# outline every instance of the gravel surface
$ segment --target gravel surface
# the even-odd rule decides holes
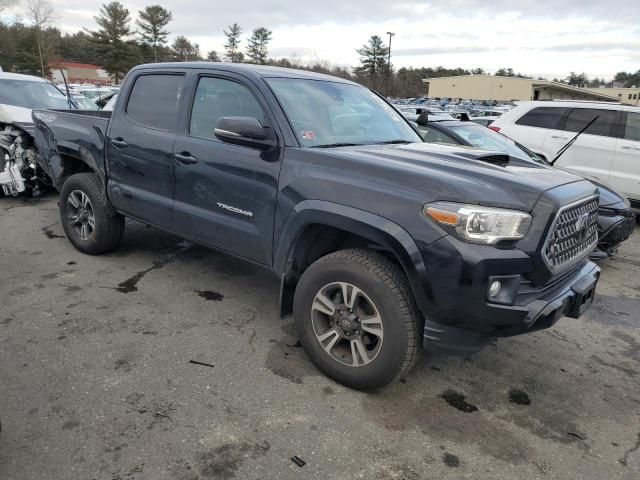
[[[281,320],[278,315],[279,281],[269,272],[135,222],[128,222],[124,240],[117,252],[97,257],[80,254],[67,242],[58,221],[56,198],[52,195],[37,202],[3,198],[0,203],[0,480],[146,479],[158,480],[261,479],[634,479],[640,478],[640,234],[636,232],[616,257],[604,262],[596,303],[582,320],[562,319],[553,329],[499,341],[468,360],[425,353],[408,378],[379,392],[366,394],[350,390],[319,374],[298,346],[291,319]],[[302,468],[290,459],[295,455],[307,463]]]

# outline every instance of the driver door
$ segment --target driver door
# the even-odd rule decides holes
[[[175,176],[176,180],[173,219],[174,230],[203,243],[265,265],[271,266],[274,217],[280,164],[278,152],[267,153],[258,149],[223,142],[215,136],[214,131],[220,118],[238,116],[257,118],[269,132],[273,133],[271,121],[264,107],[265,103],[257,91],[241,77],[228,74],[212,75],[193,75],[191,80],[196,83],[191,90],[193,94],[190,111],[184,130],[176,138],[174,146]]]

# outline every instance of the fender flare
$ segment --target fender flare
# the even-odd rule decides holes
[[[336,228],[355,234],[381,245],[392,253],[404,271],[417,304],[424,314],[429,303],[428,299],[431,295],[427,271],[418,246],[408,232],[400,226],[388,219],[375,214],[351,207],[322,200],[305,200],[295,206],[285,222],[278,238],[273,260],[273,270],[281,277],[281,314],[287,315],[287,274],[292,264],[292,257],[297,241],[308,226],[318,224]]]

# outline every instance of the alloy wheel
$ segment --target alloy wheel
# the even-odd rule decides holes
[[[93,235],[95,228],[95,217],[93,207],[89,198],[85,193],[79,190],[73,190],[67,199],[68,213],[67,218],[74,232],[83,240],[89,240]]]
[[[311,313],[311,319],[315,337],[327,354],[337,361],[345,365],[355,367],[361,367],[370,363],[377,357],[380,352],[383,340],[383,322],[378,309],[372,300],[359,288],[352,284],[344,282],[334,282],[321,288],[316,295],[312,304]]]

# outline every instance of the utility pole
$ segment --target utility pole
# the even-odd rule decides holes
[[[392,32],[385,32],[389,35],[388,56],[387,72],[386,85],[386,96],[388,99],[389,95],[390,83],[391,66],[390,62],[391,56],[391,49],[392,37],[396,34]]]

